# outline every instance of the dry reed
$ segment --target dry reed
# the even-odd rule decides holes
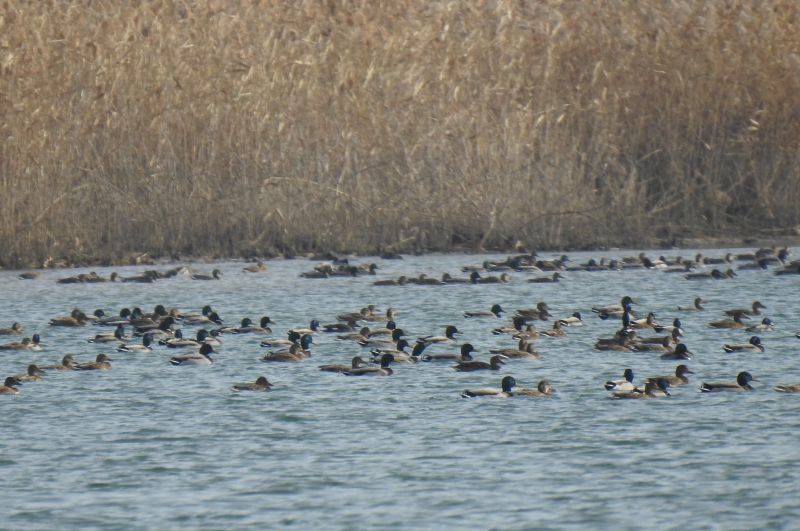
[[[262,255],[272,252],[401,250],[503,247],[518,239],[533,247],[632,244],[797,225],[800,218],[800,8],[794,0],[708,2],[703,0],[481,1],[172,1],[7,0],[0,9],[0,259],[7,266],[34,264],[52,255],[74,261],[116,258],[138,250],[158,255]]]

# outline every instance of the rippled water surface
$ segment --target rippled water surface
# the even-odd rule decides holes
[[[489,348],[516,344],[507,336],[492,336],[491,329],[508,320],[463,319],[462,312],[498,304],[510,310],[547,301],[556,317],[582,312],[587,325],[569,329],[567,338],[537,340],[541,360],[512,360],[498,372],[457,373],[446,364],[396,365],[392,378],[360,378],[318,372],[318,363],[346,363],[364,350],[326,335],[317,336],[312,359],[296,364],[264,364],[256,335],[226,335],[213,367],[171,367],[167,361],[176,351],[159,346],[152,354],[115,354],[111,372],[48,372],[45,381],[25,384],[17,396],[0,396],[4,428],[0,444],[2,528],[87,529],[295,527],[304,529],[347,528],[630,528],[639,527],[717,529],[796,528],[800,511],[798,420],[800,396],[772,392],[775,383],[800,382],[798,323],[800,276],[775,277],[771,271],[744,271],[733,280],[693,282],[657,271],[569,272],[560,284],[528,284],[525,274],[513,273],[509,285],[375,287],[373,280],[422,273],[434,276],[492,257],[437,255],[379,262],[379,276],[314,280],[297,277],[316,263],[303,260],[272,261],[266,274],[246,276],[236,262],[216,264],[224,274],[222,281],[200,282],[181,277],[150,284],[57,285],[54,280],[73,272],[49,271],[36,281],[17,280],[15,272],[0,272],[0,328],[21,320],[29,333],[41,332],[44,352],[0,352],[1,376],[23,372],[29,363],[54,364],[68,351],[83,361],[111,348],[86,343],[101,327],[49,328],[48,320],[78,307],[86,311],[140,306],[149,312],[156,304],[196,311],[210,303],[230,326],[244,317],[272,316],[275,337],[314,318],[333,323],[335,314],[356,310],[369,303],[398,309],[397,324],[412,335],[441,334],[445,325],[456,324],[486,359]],[[671,372],[677,363],[658,359],[658,354],[598,352],[591,348],[597,338],[611,336],[619,322],[601,321],[590,312],[591,305],[616,303],[626,293],[637,299],[640,311],[653,311],[661,322],[682,317],[695,375],[689,387],[674,388],[671,399],[610,401],[602,384],[631,366],[640,377]],[[766,354],[725,354],[722,343],[747,341],[747,332],[709,329],[706,323],[721,318],[725,308],[748,306],[755,298],[763,302],[779,330],[763,335]],[[551,399],[461,399],[459,392],[468,387],[498,387],[502,376],[511,374],[525,388],[549,378],[557,392]],[[757,377],[756,392],[706,395],[697,391],[702,380],[731,380],[743,369]],[[276,385],[270,393],[233,393],[230,386],[264,374]],[[674,310],[699,295],[709,300],[705,312],[680,314]],[[143,268],[117,268],[124,277]],[[571,259],[583,262],[589,255],[573,254]]]

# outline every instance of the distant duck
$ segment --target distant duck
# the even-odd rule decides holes
[[[266,265],[260,260],[256,262],[256,263],[242,268],[242,271],[248,273],[258,273],[265,272],[267,269]]]
[[[316,319],[311,319],[310,323],[308,328],[294,328],[290,330],[302,335],[314,334],[318,333],[320,328],[320,322]]]
[[[505,358],[514,359],[540,359],[540,354],[535,349],[534,345],[528,343],[526,339],[520,339],[516,349],[511,348],[495,349],[490,350],[490,353],[504,356]]]
[[[371,332],[369,327],[363,327],[357,331],[344,334],[340,334],[336,336],[336,341],[368,341],[370,338],[370,332]]]
[[[538,384],[536,389],[525,389],[525,388],[516,390],[513,394],[516,396],[524,396],[543,397],[547,397],[552,396],[553,389],[550,383],[546,380],[541,380]]]
[[[212,324],[222,325],[223,321],[216,311],[212,311],[207,314],[203,315],[187,315],[182,318],[182,322],[186,325],[190,326],[195,325],[205,325]]]
[[[739,352],[752,352],[757,351],[764,352],[765,348],[758,336],[752,336],[748,343],[738,344],[727,344],[723,345],[723,350],[728,353]]]
[[[114,361],[105,354],[98,354],[93,362],[88,362],[77,364],[74,368],[74,370],[84,371],[87,370],[111,370],[111,365],[110,361]]]
[[[348,376],[389,376],[393,374],[393,370],[388,365],[394,361],[393,355],[389,354],[384,354],[381,358],[380,367],[361,367],[349,370],[342,373]]]
[[[665,340],[668,340],[667,346],[679,343],[682,333],[680,328],[674,328],[670,334],[666,336],[656,336],[639,338],[636,342],[637,346],[649,344],[654,345],[665,345]]]
[[[504,311],[499,304],[494,304],[489,311],[478,310],[476,311],[467,311],[463,313],[464,317],[471,318],[490,317],[499,318]]]
[[[793,384],[780,384],[775,386],[774,389],[775,391],[785,393],[800,393],[800,384],[797,383]]]
[[[10,376],[5,379],[4,384],[0,388],[0,394],[18,394],[19,392],[18,386],[22,385],[17,379],[12,376]]]
[[[214,361],[211,356],[214,352],[213,347],[207,344],[203,344],[197,353],[193,353],[170,358],[170,363],[175,366],[186,366],[207,365],[211,365]]]
[[[368,366],[367,362],[360,357],[357,356],[352,358],[351,365],[341,365],[333,364],[323,365],[319,366],[319,370],[325,372],[335,372],[340,373],[345,372],[362,367]]]
[[[231,333],[238,334],[245,334],[249,333],[267,335],[271,334],[272,330],[268,325],[272,322],[270,316],[264,316],[260,319],[259,326],[254,326],[252,320],[246,317],[241,320],[240,327],[234,329]]]
[[[215,268],[210,275],[208,274],[203,274],[199,273],[191,275],[191,280],[220,280],[222,276],[222,272],[218,269]]]
[[[453,325],[449,325],[445,328],[445,332],[444,336],[425,336],[419,337],[417,341],[425,343],[429,345],[434,344],[448,343],[449,344],[456,343],[457,339],[454,335],[462,333]]]
[[[639,329],[643,329],[648,328],[652,329],[658,326],[655,320],[655,315],[653,312],[649,312],[645,318],[641,319],[632,320],[629,324],[630,328]]]
[[[700,297],[696,297],[693,302],[693,306],[689,307],[678,307],[676,311],[685,312],[702,311],[706,309],[702,305],[708,302]]]
[[[443,284],[466,284],[471,282],[471,279],[464,277],[454,277],[447,273],[443,273],[441,280]]]
[[[499,370],[500,366],[504,364],[500,355],[495,355],[491,357],[489,362],[475,361],[465,361],[459,362],[452,367],[457,371],[462,372],[470,372],[480,370]]]
[[[516,334],[522,332],[524,326],[526,321],[523,317],[515,316],[512,320],[512,326],[505,326],[496,328],[492,330],[493,335],[512,334],[510,335]]]
[[[619,304],[615,304],[603,306],[598,306],[592,307],[592,311],[597,314],[602,319],[606,319],[610,317],[621,317],[626,310],[630,310],[631,305],[635,304],[635,301],[629,296],[623,296]]]
[[[124,342],[130,339],[130,337],[125,335],[125,328],[123,324],[118,324],[113,333],[105,333],[97,334],[92,338],[88,339],[88,343],[97,343],[97,344],[113,342]]]
[[[403,329],[399,328],[395,328],[391,333],[390,338],[378,337],[371,337],[371,336],[364,340],[359,340],[358,342],[362,347],[387,348],[396,347],[400,340],[406,335]]]
[[[549,307],[546,302],[538,302],[535,308],[520,309],[515,311],[515,317],[519,317],[528,320],[547,320],[551,315],[549,312]]]
[[[267,362],[299,362],[303,361],[310,356],[310,352],[302,348],[300,344],[295,344],[286,349],[275,351],[271,351],[262,357],[260,361]]]
[[[561,279],[565,277],[558,272],[553,272],[552,276],[544,277],[537,277],[529,279],[528,280],[529,283],[557,283]]]
[[[138,353],[148,352],[152,352],[152,348],[151,346],[153,339],[152,334],[146,334],[142,336],[142,344],[121,344],[115,349],[119,352]]]
[[[725,314],[731,317],[740,316],[749,316],[760,315],[760,309],[766,309],[767,307],[763,305],[760,301],[753,301],[751,308],[727,310]]]
[[[31,271],[29,272],[24,272],[18,275],[18,278],[24,280],[33,280],[38,278],[41,276],[41,272]]]
[[[674,318],[671,325],[654,325],[653,328],[657,333],[667,332],[671,334],[675,333],[677,331],[679,335],[683,335],[682,325],[682,321],[678,318]]]
[[[10,328],[4,328],[0,329],[0,335],[21,335],[23,331],[24,327],[18,322],[14,322]]]
[[[46,373],[35,364],[30,364],[27,369],[26,373],[14,376],[15,379],[20,382],[24,382],[41,381]]]
[[[259,376],[254,383],[241,383],[232,385],[232,390],[237,391],[267,391],[274,386],[268,381],[266,377],[262,376]]]
[[[60,370],[62,371],[73,370],[76,364],[72,355],[67,353],[62,359],[61,363],[52,365],[38,367],[43,370]]]
[[[548,330],[541,331],[540,334],[549,337],[562,337],[566,336],[566,331],[562,329],[562,324],[560,320],[553,321],[552,329]]]
[[[57,317],[50,320],[50,326],[75,327],[85,325],[89,320],[85,313],[77,309],[74,309],[69,316]]]
[[[408,278],[405,276],[401,276],[396,279],[386,279],[380,280],[373,282],[373,285],[378,286],[391,286],[406,285],[408,282]]]
[[[772,321],[768,318],[764,318],[761,323],[747,327],[746,330],[748,332],[758,332],[760,333],[774,331],[775,329]]]
[[[635,389],[631,391],[613,393],[612,398],[619,399],[649,399],[667,397],[671,395],[668,390],[669,384],[668,380],[661,378],[657,382],[649,381],[646,382],[644,390]]]
[[[685,277],[688,280],[723,280],[727,278],[731,278],[736,275],[732,270],[728,270],[728,272],[723,273],[718,269],[714,269],[709,272],[699,272],[686,274]]]
[[[466,389],[461,393],[461,397],[465,398],[480,397],[507,398],[513,396],[513,389],[516,385],[516,382],[514,378],[510,376],[505,376],[501,382],[501,389],[490,388]]]
[[[337,333],[354,332],[357,328],[357,320],[353,318],[349,318],[345,322],[341,322],[326,324],[322,325],[322,332],[329,333]]]
[[[490,284],[507,283],[510,281],[510,277],[507,273],[503,273],[498,276],[490,276],[482,277],[477,271],[473,271],[470,275],[470,280],[472,284]]]
[[[662,338],[661,343],[652,343],[654,342],[646,343],[642,342],[632,345],[632,349],[637,352],[659,352],[672,351],[672,336],[666,336]]]
[[[660,356],[660,359],[665,360],[691,360],[691,357],[693,354],[684,343],[678,343],[675,347],[675,349],[669,352],[666,352]]]
[[[731,319],[725,319],[709,323],[708,327],[719,329],[739,329],[746,328],[746,325],[742,321],[742,319],[750,319],[745,315],[737,314]]]
[[[679,386],[688,384],[689,380],[686,374],[695,374],[686,365],[682,364],[676,367],[674,374],[670,375],[653,377],[647,378],[647,381],[657,382],[661,379],[667,380],[671,386]]]
[[[703,383],[700,388],[701,392],[745,391],[752,391],[753,387],[749,383],[753,381],[757,381],[748,371],[738,373],[736,382],[719,382]]]
[[[626,368],[623,374],[623,379],[613,380],[607,381],[604,385],[605,389],[611,391],[631,391],[636,388],[633,382],[634,378],[634,373],[632,369]]]
[[[465,343],[460,348],[460,353],[444,353],[426,354],[421,357],[421,360],[426,362],[445,361],[450,361],[465,362],[473,360],[471,353],[477,351],[471,343]]]
[[[578,326],[583,326],[582,316],[581,316],[580,312],[574,312],[571,316],[558,320],[562,325],[571,327]]]
[[[24,338],[19,342],[14,342],[0,345],[0,350],[19,350],[42,351],[43,349],[40,343],[40,338],[39,334],[34,334],[33,336]]]
[[[524,339],[528,341],[534,340],[540,337],[539,331],[532,324],[528,324],[521,332],[515,333],[512,337],[515,339],[520,340]]]

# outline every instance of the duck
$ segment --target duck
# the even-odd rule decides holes
[[[769,332],[775,330],[774,325],[770,318],[763,318],[761,323],[747,327],[746,331],[751,333],[756,332]]]
[[[749,383],[753,381],[757,381],[748,371],[742,371],[737,376],[736,382],[720,382],[702,383],[700,390],[702,392],[747,391],[752,391],[753,387]]]
[[[154,283],[159,277],[158,273],[154,271],[146,271],[140,274],[128,277],[118,277],[121,282],[126,283]]]
[[[21,323],[17,322],[13,322],[10,328],[4,328],[0,329],[0,335],[21,335],[24,328]]]
[[[313,343],[313,337],[309,334],[305,334],[299,337],[295,334],[296,342],[291,344],[288,348],[276,351],[270,351],[266,357],[270,356],[275,357],[285,356],[287,355],[296,357],[299,356],[302,358],[310,357],[310,347]]]
[[[273,348],[278,347],[289,347],[294,344],[299,343],[301,336],[297,333],[293,331],[289,331],[287,339],[271,339],[263,341],[260,344],[261,347]]]
[[[553,272],[552,276],[542,277],[537,277],[528,279],[527,282],[532,283],[557,283],[561,279],[565,277],[558,272]]]
[[[570,326],[572,327],[577,326],[583,326],[583,322],[582,318],[581,313],[576,311],[570,316],[559,320],[560,324],[564,326]]]
[[[408,278],[405,276],[401,276],[396,279],[385,279],[376,281],[372,283],[375,286],[391,286],[406,285],[408,282]]]
[[[670,375],[651,377],[647,378],[646,381],[655,382],[657,383],[659,380],[663,379],[669,382],[670,386],[679,386],[688,384],[689,380],[686,374],[695,374],[686,365],[682,364],[676,367],[674,374]]]
[[[127,344],[123,343],[118,346],[116,350],[118,352],[140,353],[145,352],[152,352],[152,348],[151,345],[153,341],[153,334],[146,334],[142,336],[142,344]]]
[[[477,271],[473,271],[470,275],[470,282],[473,284],[489,284],[508,283],[510,280],[510,275],[506,273],[502,273],[501,275],[497,276],[492,276],[482,277]]]
[[[340,373],[348,371],[362,367],[367,366],[367,362],[358,356],[354,356],[351,361],[351,365],[331,364],[325,365],[321,365],[318,367],[320,371],[327,372],[333,372]]]
[[[213,346],[206,344],[200,345],[199,352],[178,356],[170,357],[170,363],[175,366],[212,365],[214,361],[211,356],[214,352]]]
[[[390,348],[394,345],[395,347],[399,341],[406,335],[403,329],[399,328],[394,328],[389,339],[378,337],[369,337],[364,340],[359,340],[358,343],[363,347]]]
[[[288,348],[276,351],[272,351],[262,357],[260,361],[267,362],[299,362],[304,360],[311,355],[308,350],[303,349],[301,345],[295,344]]]
[[[626,392],[628,391],[632,391],[637,388],[633,383],[634,377],[634,373],[632,369],[626,368],[623,373],[623,379],[613,380],[607,381],[604,385],[604,389],[611,391],[613,390]]]
[[[394,362],[394,356],[388,353],[381,355],[380,367],[369,366],[371,367],[360,367],[343,372],[342,374],[349,376],[389,376],[393,374],[393,370],[389,366],[390,363]]]
[[[528,343],[527,339],[521,338],[516,349],[512,348],[492,349],[490,353],[504,356],[505,358],[514,359],[522,359],[526,358],[535,359],[539,359],[540,355],[535,349],[533,345]]]
[[[309,328],[295,328],[291,330],[299,334],[304,335],[315,334],[319,332],[320,322],[316,319],[312,319],[309,324]]]
[[[19,350],[42,351],[43,349],[40,343],[40,338],[39,334],[34,334],[33,336],[24,338],[19,342],[14,342],[0,345],[0,350]]]
[[[254,383],[243,383],[235,384],[231,387],[233,391],[266,391],[270,390],[274,386],[263,376],[259,376]]]
[[[516,310],[514,315],[525,319],[526,320],[547,320],[551,315],[547,303],[543,302],[538,302],[535,308],[522,309]]]
[[[727,344],[723,345],[723,350],[728,353],[739,352],[752,352],[756,351],[765,352],[765,346],[761,342],[760,337],[755,335],[750,338],[748,343],[738,344]]]
[[[340,334],[336,336],[336,340],[341,341],[368,341],[370,338],[371,329],[365,326],[358,331],[345,334]]]
[[[445,284],[466,284],[471,282],[471,279],[464,277],[454,277],[449,274],[445,272],[442,276],[441,281]]]
[[[38,278],[41,276],[41,272],[33,271],[27,271],[29,272],[24,272],[20,274],[19,274],[17,278],[24,280],[33,280]]]
[[[540,332],[540,334],[549,337],[562,337],[566,336],[566,331],[562,329],[562,325],[560,320],[555,320],[551,330],[545,330]]]
[[[643,329],[648,328],[653,329],[658,326],[655,320],[655,315],[653,312],[649,312],[645,318],[641,319],[632,320],[629,324],[630,328],[637,329]]]
[[[74,309],[69,316],[56,317],[49,321],[50,326],[75,327],[84,326],[89,320],[85,313],[77,309]]]
[[[782,384],[776,385],[773,389],[778,392],[789,393],[796,393],[800,392],[800,384],[795,383],[793,384]]]
[[[26,374],[15,375],[14,377],[17,381],[22,382],[40,381],[44,378],[41,377],[46,373],[35,364],[30,364],[27,369]]]
[[[352,318],[348,318],[345,322],[341,322],[333,323],[322,325],[322,331],[326,333],[337,333],[352,332],[356,330],[357,326],[357,320]]]
[[[18,386],[22,384],[17,379],[12,376],[10,376],[5,379],[4,384],[0,388],[0,394],[19,394]]]
[[[603,306],[596,306],[592,307],[592,312],[597,313],[600,318],[605,319],[612,317],[621,317],[625,310],[636,303],[631,297],[626,295],[622,297],[619,304],[614,304]]]
[[[617,332],[614,338],[602,339],[596,341],[593,347],[595,350],[602,351],[606,351],[629,352],[633,350],[632,334],[635,334],[635,330],[628,333],[623,330]]]
[[[242,271],[246,273],[258,273],[265,272],[267,269],[266,265],[259,259],[256,263],[242,268]]]
[[[470,372],[480,370],[499,370],[501,365],[505,364],[500,355],[495,355],[490,358],[489,362],[475,361],[465,361],[459,362],[452,367],[457,371],[462,372]]]
[[[669,384],[667,380],[662,378],[656,382],[650,381],[646,382],[644,390],[635,389],[631,391],[614,393],[611,398],[618,399],[649,399],[667,397],[671,395],[668,390]]]
[[[501,381],[501,389],[490,388],[466,389],[461,393],[461,397],[465,398],[482,397],[507,398],[513,396],[513,389],[516,385],[515,379],[511,376],[505,376]]]
[[[768,308],[759,301],[753,301],[751,308],[743,309],[737,309],[727,310],[723,313],[731,317],[735,317],[737,315],[752,316],[756,315],[760,315],[760,309],[766,309]]]
[[[153,340],[165,340],[174,337],[175,331],[171,328],[175,323],[174,316],[166,316],[159,324],[159,325],[153,328],[148,327],[144,328],[137,328],[134,335],[151,335]]]
[[[490,317],[499,318],[504,311],[502,307],[498,304],[493,304],[489,311],[482,310],[472,311],[467,311],[463,313],[464,317],[469,318],[475,318]]]
[[[373,357],[380,357],[385,354],[391,354],[394,356],[400,356],[407,357],[409,354],[404,350],[411,345],[404,339],[399,339],[395,345],[396,346],[385,346],[371,349],[370,352]],[[418,343],[414,346],[416,350],[418,344],[423,346],[417,350],[417,353],[421,353],[427,345],[423,343]]]
[[[553,390],[552,385],[546,380],[540,380],[536,389],[527,389],[525,388],[514,391],[514,396],[524,396],[543,397],[547,397],[552,396]]]
[[[452,325],[446,326],[444,336],[434,336],[432,335],[419,337],[416,341],[426,343],[427,345],[438,344],[452,344],[457,342],[455,335],[461,333],[456,326]]]
[[[96,334],[95,337],[86,340],[90,343],[97,343],[122,342],[126,341],[131,338],[125,335],[125,329],[124,325],[120,323],[116,327],[113,333],[104,333]]]
[[[746,328],[746,325],[742,321],[742,319],[750,319],[745,315],[741,314],[737,314],[731,319],[725,319],[709,323],[708,325],[710,328],[721,329],[739,329]]]
[[[515,339],[520,340],[524,339],[527,341],[534,340],[540,337],[539,331],[531,324],[526,325],[524,330],[514,334],[512,337]]]
[[[111,370],[111,365],[110,361],[114,361],[105,354],[98,354],[93,362],[87,362],[78,364],[74,366],[74,370]]]
[[[191,275],[191,280],[220,280],[222,276],[222,272],[218,269],[215,268],[210,275],[206,274],[198,273]]]
[[[176,348],[199,347],[202,341],[199,339],[207,337],[207,331],[203,329],[198,330],[196,335],[197,339],[193,339],[185,338],[181,329],[177,329],[174,333],[174,337],[162,340],[159,340],[159,344],[171,348]]]
[[[106,315],[102,309],[97,309],[93,314],[96,318],[94,321],[95,324],[105,326],[116,326],[120,324],[126,325],[130,323],[131,310],[127,308],[122,308],[118,315]]]
[[[198,316],[196,315],[187,315],[183,316],[182,321],[184,324],[189,326],[196,325],[204,325],[214,323],[212,324],[222,325],[223,321],[217,312],[212,311],[207,314]]]
[[[61,363],[52,365],[38,367],[41,369],[44,370],[61,370],[63,371],[74,370],[76,364],[72,355],[67,353],[62,359]]]
[[[470,343],[465,343],[460,348],[460,353],[445,353],[427,354],[421,357],[422,361],[426,362],[443,361],[450,361],[465,362],[474,360],[473,359],[470,353],[479,351]]]
[[[682,332],[680,328],[674,328],[669,335],[665,336],[659,336],[645,337],[637,339],[636,344],[639,345],[653,344],[658,345],[664,345],[664,341],[668,340],[670,344],[676,344],[680,342],[680,337],[682,336]]]
[[[391,335],[397,327],[395,321],[391,320],[387,322],[385,327],[370,329],[367,337],[371,338],[373,337]]]
[[[687,280],[697,281],[702,280],[710,280],[712,279],[719,280],[727,278],[719,269],[714,269],[709,272],[699,272],[689,273],[684,276]]]
[[[637,352],[657,352],[672,351],[672,336],[665,336],[661,341],[661,343],[646,343],[642,342],[632,345],[632,349]]]
[[[243,334],[250,333],[268,335],[272,333],[272,329],[268,325],[272,322],[270,316],[263,316],[259,322],[259,326],[254,326],[251,319],[246,317],[241,320],[240,327],[234,329],[231,333],[238,334]]]
[[[691,360],[691,357],[693,354],[684,343],[678,343],[672,351],[666,352],[661,355],[659,359],[666,360]]]
[[[492,334],[497,335],[509,334],[513,335],[522,332],[526,321],[523,317],[515,316],[512,320],[512,326],[505,326],[496,328],[492,330]]]
[[[678,335],[683,335],[682,325],[682,321],[678,318],[674,318],[671,325],[654,325],[653,330],[658,333],[667,332],[671,334],[675,333],[677,331]]]

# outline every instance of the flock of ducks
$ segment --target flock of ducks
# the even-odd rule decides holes
[[[534,306],[507,311],[498,303],[488,308],[464,311],[462,319],[500,321],[510,314],[510,321],[491,327],[492,334],[509,338],[511,345],[490,350],[487,361],[472,357],[478,350],[470,341],[461,341],[458,324],[447,325],[441,333],[412,337],[398,323],[398,314],[392,307],[383,312],[372,305],[337,315],[325,324],[313,318],[308,326],[289,329],[285,338],[274,338],[271,317],[242,318],[237,326],[229,326],[209,304],[197,312],[184,312],[158,303],[151,312],[125,307],[113,316],[100,309],[88,314],[76,308],[67,315],[52,317],[49,326],[79,329],[88,343],[113,347],[117,357],[133,354],[150,354],[158,350],[181,352],[168,357],[172,366],[211,366],[226,335],[253,335],[267,352],[259,359],[265,363],[300,363],[310,359],[312,346],[326,337],[350,347],[354,354],[349,364],[319,364],[318,371],[351,377],[392,376],[399,365],[446,364],[457,372],[498,372],[513,360],[540,359],[536,344],[537,339],[566,337],[569,329],[584,325],[581,312],[556,318],[545,301]],[[745,261],[738,269],[763,269],[779,265],[776,274],[800,274],[800,262],[788,262],[789,250],[772,248],[738,256],[730,253],[718,259],[696,255],[694,260],[650,258],[643,254],[619,260],[592,260],[580,265],[571,265],[567,255],[555,260],[537,260],[534,252],[462,268],[470,276],[454,278],[445,272],[440,279],[409,275],[373,282],[380,286],[461,283],[477,284],[509,282],[511,272],[548,272],[547,276],[529,277],[528,282],[559,282],[567,271],[593,271],[643,268],[682,272],[687,280],[721,280],[736,275],[732,268],[722,273],[717,267],[708,272],[696,271],[699,267]],[[692,359],[679,316],[665,323],[659,322],[654,313],[634,310],[637,301],[626,295],[616,304],[593,306],[592,313],[603,321],[620,322],[612,336],[596,339],[594,350],[655,353],[662,359],[680,361],[672,373],[648,377],[636,384],[634,371],[626,367],[620,379],[607,381],[604,386],[613,399],[650,399],[670,397],[672,388],[688,385],[693,372],[685,362]],[[719,329],[742,329],[753,334],[746,343],[728,343],[721,346],[725,352],[764,352],[766,348],[759,335],[775,330],[771,320],[761,315],[766,306],[757,300],[747,307],[727,309],[718,319],[707,320],[707,327]],[[25,373],[8,375],[0,389],[0,394],[18,394],[20,385],[44,380],[51,371],[108,371],[115,360],[102,352],[91,359],[78,362],[73,354],[65,354],[58,363],[47,365],[29,364]],[[61,283],[84,283],[122,281],[151,282],[184,274],[195,280],[218,280],[223,274],[216,268],[209,275],[181,267],[159,272],[154,269],[124,280],[114,272],[107,280],[92,272],[57,280]],[[555,391],[549,380],[542,380],[533,388],[518,388],[514,376],[504,375],[498,387],[463,389],[462,398],[550,397]],[[325,278],[376,273],[376,264],[355,265],[342,261],[323,264],[300,275],[305,278]],[[0,335],[19,339],[0,344],[0,351],[41,351],[45,348],[39,333],[24,338],[25,326],[17,321],[7,328],[0,328]],[[730,382],[703,382],[699,387],[701,392],[752,391],[755,378],[744,369]],[[253,382],[233,384],[232,391],[270,391],[274,385],[263,375]],[[704,298],[697,297],[691,305],[676,308],[676,312],[697,314],[706,311]],[[774,385],[777,392],[800,392],[800,383]],[[266,272],[266,266],[260,262],[243,268],[244,273]],[[112,330],[87,335],[84,331],[88,324]],[[19,275],[26,280],[38,277],[30,272]],[[197,327],[193,334],[183,334],[186,327]]]

